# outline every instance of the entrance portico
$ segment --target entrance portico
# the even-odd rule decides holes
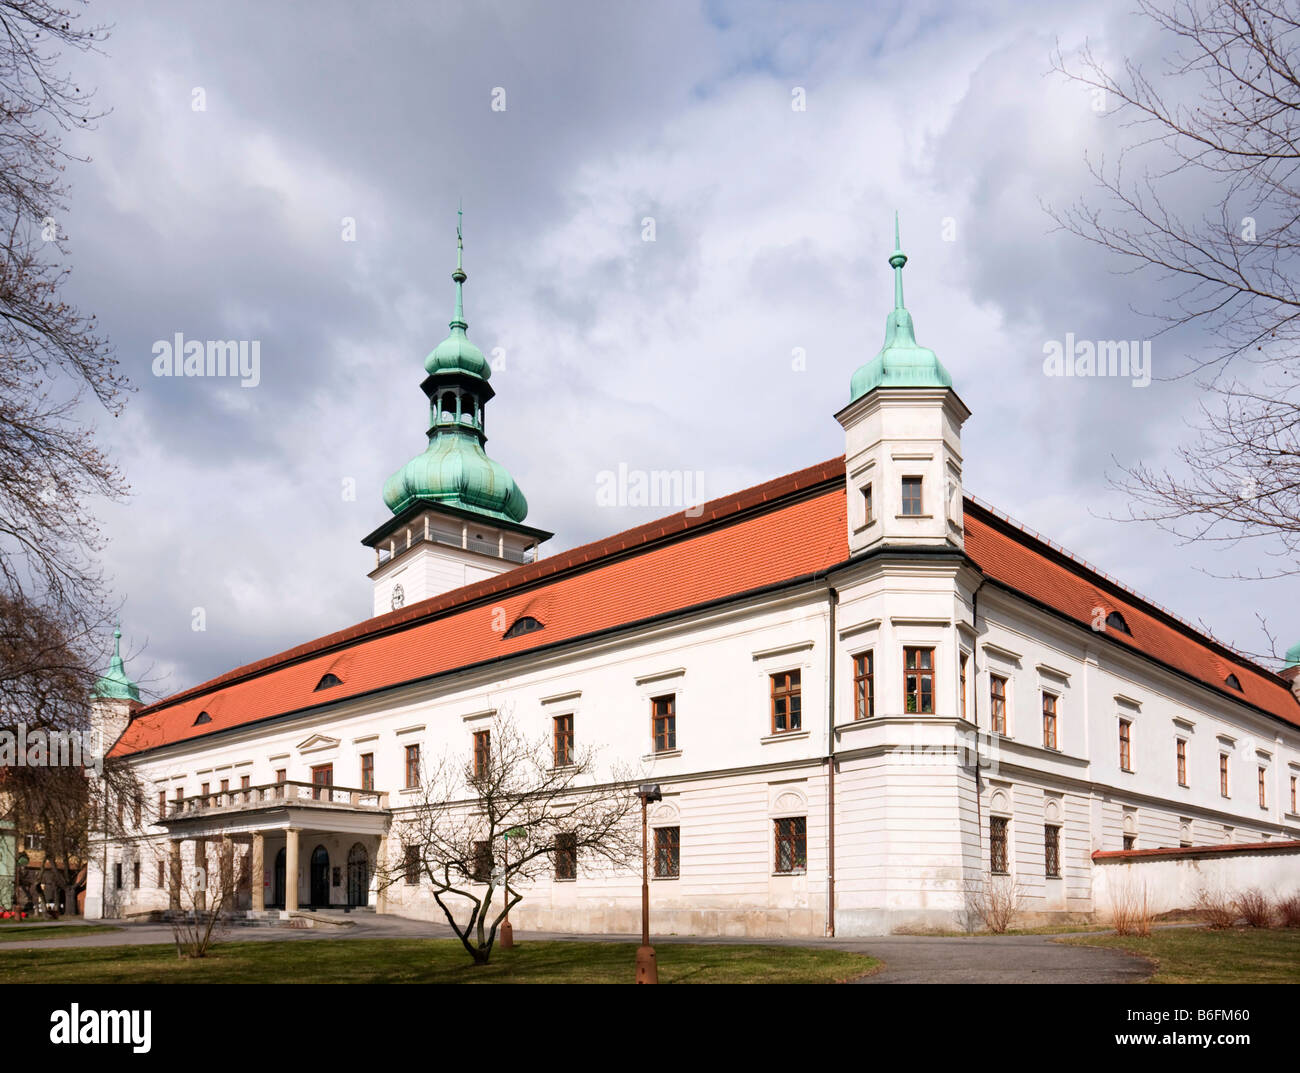
[[[168,816],[158,821],[171,839],[169,904],[172,909],[205,909],[206,895],[196,891],[193,906],[181,905],[183,865],[190,863],[219,878],[225,906],[258,914],[277,908],[285,918],[301,908],[358,907],[382,908],[375,867],[382,854],[391,817],[385,793],[282,780],[277,783],[182,799]],[[218,846],[213,870],[209,849]],[[238,869],[235,865],[235,846],[240,847]]]

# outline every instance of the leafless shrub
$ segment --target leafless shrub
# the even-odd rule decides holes
[[[980,879],[968,881],[966,885],[966,900],[965,923],[969,930],[974,930],[973,925],[977,919],[988,931],[1002,935],[1010,928],[1021,911],[1026,896],[1023,887],[1010,876],[987,873]]]
[[[1202,888],[1197,895],[1195,909],[1202,920],[1212,929],[1227,929],[1234,926],[1240,914],[1235,901],[1221,889]]]
[[[1242,892],[1235,901],[1238,913],[1245,921],[1248,926],[1258,928],[1267,928],[1271,926],[1273,918],[1273,910],[1269,899],[1259,888],[1255,887]]]
[[[1300,928],[1300,891],[1278,899],[1275,906],[1275,918],[1279,926],[1289,928]]]
[[[1150,907],[1148,886],[1145,882],[1134,883],[1127,881],[1113,894],[1112,922],[1117,935],[1149,937],[1154,915]]]

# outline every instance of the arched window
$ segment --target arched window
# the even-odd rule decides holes
[[[342,684],[342,680],[332,673],[325,673],[313,690],[318,691]]]
[[[462,417],[467,419],[472,423],[477,423],[477,405],[475,397],[472,394],[466,393],[461,396]]]
[[[454,421],[456,414],[456,396],[453,392],[447,391],[442,396],[441,402],[442,420]]]
[[[196,726],[206,724],[212,721],[210,714],[205,711],[201,711],[194,721],[193,725]]]
[[[1225,684],[1230,687],[1240,692],[1244,692],[1239,680],[1235,674],[1229,674],[1225,679]]]
[[[545,624],[531,616],[522,616],[505,632],[504,639],[511,639],[518,636],[543,629]]]
[[[1131,635],[1131,632],[1126,621],[1118,611],[1111,611],[1107,616],[1105,622],[1107,627],[1123,633]]]

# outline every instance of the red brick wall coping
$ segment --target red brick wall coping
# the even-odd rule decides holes
[[[1300,840],[1287,840],[1249,843],[1214,845],[1109,851],[1096,851],[1091,855],[1093,860],[1099,862],[1150,859],[1190,859],[1223,855],[1269,852],[1300,852]]]

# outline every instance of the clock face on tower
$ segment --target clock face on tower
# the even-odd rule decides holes
[[[391,597],[391,607],[395,610],[401,608],[404,603],[404,591],[401,583],[394,584]]]

